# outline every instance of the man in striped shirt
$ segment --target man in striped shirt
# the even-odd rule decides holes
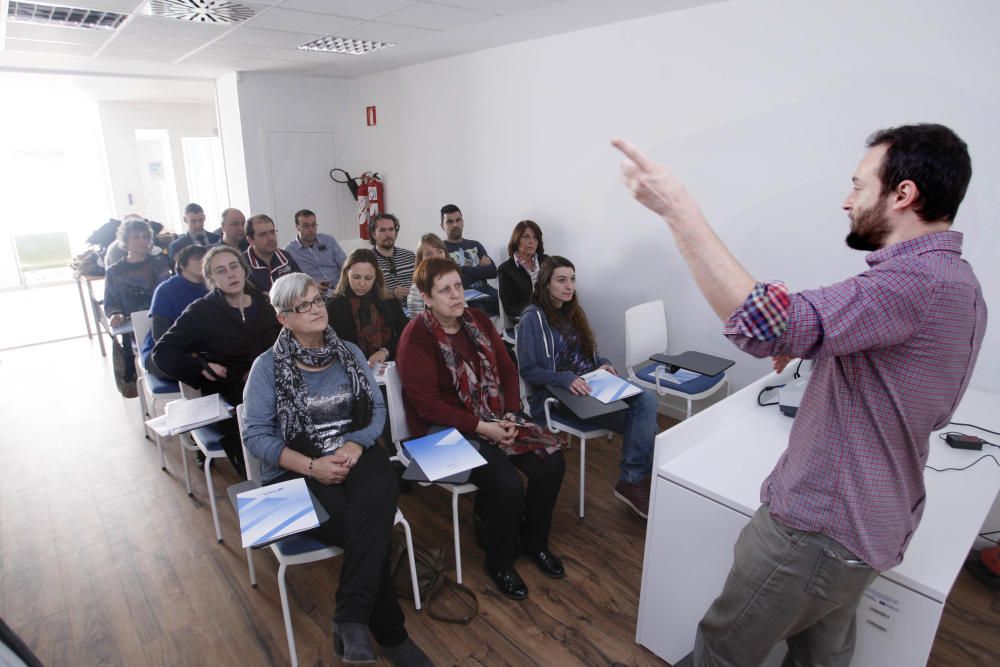
[[[388,213],[379,213],[372,218],[369,229],[370,240],[376,252],[376,258],[385,281],[386,288],[399,301],[405,303],[412,284],[415,262],[415,253],[395,246],[399,228],[398,217]]]
[[[814,371],[796,416],[787,447],[761,489],[761,507],[736,541],[733,565],[723,589],[698,626],[694,652],[679,665],[757,665],[763,661],[777,642],[786,640],[790,652],[786,664],[848,666],[854,651],[856,609],[865,589],[880,572],[898,565],[922,515],[925,497],[923,477],[931,432],[947,424],[967,387],[984,336],[987,314],[981,287],[968,263],[961,259],[962,233],[950,230],[972,174],[966,143],[945,126],[927,124],[898,127],[874,133],[852,180],[852,190],[843,204],[851,223],[846,242],[851,248],[867,251],[868,270],[832,286],[793,293],[781,282],[760,282],[748,274],[717,237],[678,178],[622,140],[613,143],[627,155],[622,167],[625,181],[639,201],[665,219],[701,291],[724,323],[723,333],[740,348],[756,357],[773,356],[779,372],[791,357],[814,359]]]

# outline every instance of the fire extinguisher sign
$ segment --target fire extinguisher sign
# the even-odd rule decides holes
[[[367,126],[376,126],[376,106],[366,106],[366,122]]]

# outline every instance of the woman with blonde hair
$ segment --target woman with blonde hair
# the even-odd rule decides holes
[[[435,233],[427,233],[422,236],[415,251],[416,259],[415,271],[424,260],[432,258],[439,258],[444,259],[448,258],[448,252],[442,240]],[[410,318],[414,318],[424,310],[425,304],[418,287],[414,281],[407,298],[407,307]]]

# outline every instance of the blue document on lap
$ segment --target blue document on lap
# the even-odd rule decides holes
[[[425,475],[428,481],[442,481],[486,464],[485,460],[457,429],[452,428],[405,442],[403,445],[410,459],[419,466],[420,471]]]
[[[321,522],[314,499],[308,489],[304,477],[257,488],[237,494],[237,506],[243,547],[259,547],[274,542],[290,535],[306,531],[319,526]],[[323,512],[323,519],[328,518],[327,513]]]
[[[591,389],[591,396],[605,404],[641,393],[641,389],[604,369],[598,369],[582,376]]]
[[[464,292],[466,302],[481,299],[489,297],[487,295],[477,290],[473,289],[466,289]]]

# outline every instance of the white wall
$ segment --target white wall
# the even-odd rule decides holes
[[[223,148],[227,183],[230,197],[229,206],[237,208],[244,212],[250,211],[250,203],[241,119],[238,92],[238,84],[242,75],[234,72],[223,76],[216,83],[216,110],[218,115],[219,133]]]
[[[468,235],[498,253],[515,222],[529,216],[543,227],[547,251],[567,256],[577,264],[580,292],[604,352],[618,363],[624,358],[623,312],[629,306],[652,298],[666,301],[674,350],[699,349],[738,359],[732,373],[737,388],[766,372],[768,363],[743,356],[721,337],[719,324],[694,286],[663,225],[632,201],[618,181],[618,158],[607,142],[618,133],[671,165],[697,197],[715,229],[756,277],[785,280],[795,289],[827,284],[864,269],[863,256],[843,246],[848,223],[840,207],[867,135],[877,127],[931,120],[951,125],[970,145],[976,173],[955,227],[966,234],[966,257],[974,264],[995,315],[1000,312],[1000,270],[995,259],[1000,157],[995,118],[1000,117],[1000,40],[1000,4],[987,0],[941,3],[934,0],[818,0],[811,2],[757,0],[729,2],[508,46],[361,78],[341,127],[358,139],[351,163],[363,163],[385,174],[388,208],[402,218],[401,244],[411,248],[421,233],[437,230],[437,209],[448,201],[462,206]],[[1000,393],[1000,324],[993,322],[972,384]],[[364,127],[363,107],[378,106],[378,127]],[[320,85],[309,79],[300,94]]]
[[[98,102],[114,200],[115,213],[118,218],[133,212],[147,215],[135,134],[136,129],[164,129],[168,131],[178,200],[179,216],[177,220],[160,220],[170,231],[184,231],[180,215],[189,200],[181,139],[185,137],[217,137],[218,127],[214,105],[201,103],[114,102]],[[133,196],[133,204],[128,202],[129,195]],[[215,220],[208,220],[209,229]]]

